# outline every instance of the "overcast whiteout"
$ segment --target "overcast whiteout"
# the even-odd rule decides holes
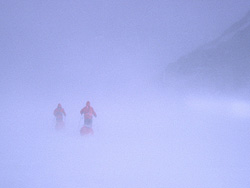
[[[98,1],[21,1],[10,0],[0,2],[1,27],[0,32],[1,47],[0,99],[1,103],[0,114],[0,187],[17,188],[52,188],[56,187],[67,188],[131,187],[212,188],[248,188],[250,184],[249,176],[250,172],[250,97],[245,93],[241,95],[211,91],[198,87],[189,90],[187,84],[179,88],[167,87],[163,71],[169,63],[174,63],[178,58],[211,41],[222,34],[226,29],[239,20],[249,11],[250,3],[242,0],[198,2],[174,1]],[[83,124],[80,112],[88,100],[98,116],[93,119],[93,135],[81,136],[79,131]],[[66,113],[64,130],[56,130],[53,111],[60,102]],[[249,87],[241,90],[248,91]]]

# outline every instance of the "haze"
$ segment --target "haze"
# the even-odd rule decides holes
[[[190,187],[209,188],[234,188],[238,187],[246,188],[250,186],[249,140],[250,104],[248,100],[229,96],[200,95],[193,93],[186,95],[167,90],[162,82],[164,67],[201,45],[219,36],[225,29],[238,20],[249,10],[250,2],[245,0],[175,1],[120,1],[79,1],[17,1],[0,1],[0,46],[1,50],[0,75],[1,96],[0,123],[0,187],[47,187],[70,187],[74,188],[91,187],[159,187],[186,188]],[[82,125],[80,110],[85,104],[88,99],[98,115],[93,121],[94,136],[80,137],[79,130]],[[65,130],[56,131],[53,111],[60,102],[67,113]]]

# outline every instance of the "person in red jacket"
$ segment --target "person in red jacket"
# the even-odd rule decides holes
[[[64,116],[66,116],[66,114],[63,108],[62,109],[62,105],[59,103],[57,107],[54,111],[54,113],[53,113],[56,118],[56,128],[59,129],[64,127],[63,115]]]
[[[96,113],[93,108],[93,107],[90,106],[90,102],[88,101],[87,101],[86,105],[82,110],[81,108],[80,114],[83,115],[84,113],[84,125],[81,130],[81,134],[86,134],[90,133],[93,134],[92,125],[92,120],[93,116],[97,117]]]

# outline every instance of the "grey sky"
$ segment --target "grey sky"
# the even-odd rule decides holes
[[[175,61],[178,57],[211,40],[218,36],[228,27],[243,16],[250,9],[250,1],[240,0],[182,1],[151,1],[147,0],[131,1],[123,1],[119,0],[111,1],[64,1],[17,1],[9,0],[0,2],[0,14],[1,28],[0,32],[1,48],[1,86],[32,90],[40,89],[45,92],[52,91],[76,90],[81,86],[86,88],[98,83],[102,83],[100,89],[111,82],[115,85],[113,77],[120,82],[126,82],[127,77],[140,80],[154,69],[159,70],[164,68],[165,64]]]

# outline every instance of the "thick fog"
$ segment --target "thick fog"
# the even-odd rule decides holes
[[[249,156],[250,152],[250,103],[248,99],[227,95],[215,95],[204,92],[197,93],[168,90],[163,84],[163,73],[165,66],[201,45],[219,36],[225,29],[238,20],[249,10],[250,2],[242,0],[202,1],[96,1],[18,1],[0,1],[0,49],[0,79],[1,93],[0,124],[0,187],[44,187],[48,188],[61,187],[81,188],[86,187],[159,187],[186,188],[190,187],[215,188],[248,188],[250,184],[249,176],[250,170]],[[93,120],[94,135],[81,136],[79,130],[84,125],[80,112],[88,100],[98,115]],[[65,128],[61,130],[55,130],[56,121],[53,112],[59,102],[66,111]]]

